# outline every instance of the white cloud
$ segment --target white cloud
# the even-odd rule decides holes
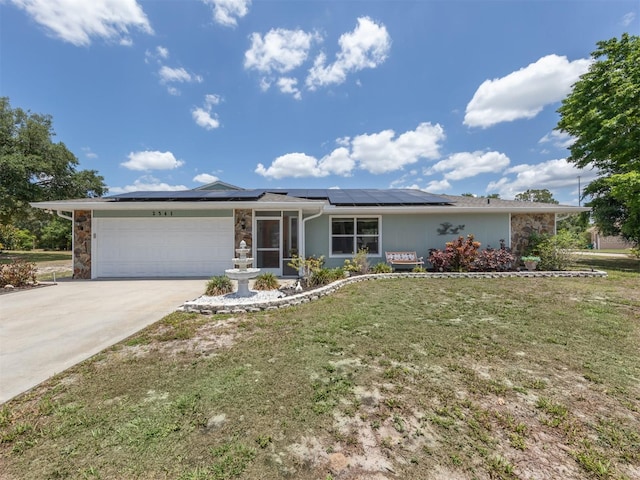
[[[380,174],[402,169],[406,165],[416,163],[420,158],[435,159],[439,157],[439,144],[445,137],[444,130],[439,124],[421,123],[415,130],[405,132],[395,139],[395,132],[389,129],[378,133],[360,135],[352,139],[352,156],[359,164],[359,168],[375,174]]]
[[[318,34],[305,32],[301,30],[278,29],[271,29],[263,38],[258,32],[251,35],[251,48],[245,52],[244,68],[252,69],[264,74],[289,72],[303,64],[307,57],[313,42],[319,40]]]
[[[202,83],[203,79],[201,76],[192,74],[188,72],[182,67],[178,68],[173,68],[166,66],[162,66],[159,71],[160,78],[163,83]]]
[[[322,176],[318,168],[318,162],[316,158],[302,153],[289,153],[275,159],[267,169],[260,162],[254,172],[268,178],[280,179],[283,178],[293,178],[316,177]]]
[[[192,117],[197,125],[208,130],[212,130],[218,128],[220,125],[217,115],[213,115],[208,111],[200,107],[192,109]]]
[[[97,159],[98,157],[98,155],[92,151],[93,150],[89,147],[82,147],[82,151],[83,151],[86,158],[91,159]]]
[[[622,23],[623,27],[627,27],[633,23],[636,17],[636,12],[629,12],[623,16]]]
[[[268,178],[280,179],[286,178],[323,177],[331,175],[351,176],[356,168],[362,169],[374,174],[385,173],[401,169],[406,165],[417,162],[420,158],[435,159],[439,154],[439,142],[445,138],[442,126],[422,122],[415,130],[406,132],[395,138],[394,130],[386,130],[376,134],[355,136],[351,141],[348,137],[337,139],[338,147],[319,160],[312,156],[299,152],[286,154],[275,159],[269,167],[259,164],[254,172]]]
[[[339,147],[334,150],[328,155],[324,156],[319,163],[319,169],[327,175],[331,174],[343,176],[351,176],[351,175],[356,163],[350,154],[349,150],[344,147]]]
[[[588,69],[591,62],[589,59],[581,59],[571,62],[564,56],[548,55],[529,65],[504,77],[492,80],[487,80],[482,83],[467,106],[464,124],[469,126],[486,128],[495,124],[523,118],[533,118],[547,105],[562,100],[570,91],[572,86]]]
[[[200,183],[207,184],[215,182],[219,180],[219,177],[206,173],[202,173],[197,175],[192,179],[192,181]]]
[[[169,50],[165,47],[161,46],[157,46],[154,51],[145,50],[145,63],[149,64],[154,61],[160,64],[162,60],[166,60],[170,55]]]
[[[237,19],[243,17],[248,13],[251,0],[201,0],[206,4],[210,5],[213,9],[214,18],[215,22],[221,25],[233,27],[237,25]]]
[[[575,142],[575,138],[566,132],[556,131],[558,130],[554,130],[548,134],[547,134],[540,139],[538,143],[542,144],[547,143],[551,143],[554,147],[564,149],[568,148]]]
[[[297,86],[297,79],[288,77],[280,77],[277,82],[279,88],[282,93],[292,94],[295,99],[300,100],[301,98],[301,93]]]
[[[433,165],[425,174],[429,174],[435,172],[446,172],[443,177],[447,180],[459,180],[475,176],[484,173],[494,173],[503,171],[509,165],[510,161],[506,155],[495,151],[487,152],[475,151],[477,152],[461,152],[453,154]]]
[[[133,184],[122,187],[113,187],[109,186],[109,194],[116,194],[139,191],[176,191],[187,190],[188,187],[181,185],[170,185],[157,179],[150,175],[146,175],[135,180]]]
[[[24,10],[38,23],[46,28],[53,36],[77,46],[85,46],[90,45],[93,38],[99,38],[130,46],[133,42],[129,36],[129,29],[136,29],[148,34],[153,34],[153,30],[146,15],[140,5],[134,0],[95,0],[89,1],[67,0],[11,0],[13,4]]]
[[[166,59],[169,57],[169,50],[166,48],[161,46],[157,46],[156,49],[156,53],[159,58]]]
[[[128,161],[120,164],[128,169],[133,170],[145,171],[150,170],[168,170],[177,168],[183,165],[185,161],[177,160],[171,152],[149,151],[142,151],[138,152],[131,152],[128,156]]]
[[[354,31],[343,34],[339,40],[340,50],[337,54],[335,62],[326,66],[326,56],[323,52],[317,56],[313,66],[310,70],[305,83],[310,90],[314,90],[320,86],[343,83],[349,73],[356,72],[368,68],[375,68],[385,61],[390,50],[391,40],[386,28],[383,24],[377,24],[368,17],[360,17]]]
[[[554,159],[534,165],[525,164],[517,165],[506,170],[503,177],[496,181],[489,183],[485,191],[490,192],[497,191],[502,198],[514,198],[516,194],[521,193],[529,189],[549,189],[552,193],[554,189],[569,187],[577,184],[579,175],[584,186],[599,175],[596,170],[586,170],[577,168],[574,164],[568,162],[564,159]],[[509,176],[515,173],[515,177]]]
[[[439,193],[447,190],[451,189],[451,184],[445,179],[437,181],[435,180],[428,183],[424,190],[431,192]]]
[[[218,128],[220,125],[218,115],[212,112],[213,107],[221,102],[222,98],[218,95],[212,94],[206,94],[203,106],[201,107],[197,107],[192,110],[192,117],[197,125],[208,130],[212,130]]]
[[[190,73],[182,67],[174,68],[164,65],[159,68],[160,83],[167,86],[167,90],[170,94],[175,96],[180,95],[180,90],[172,84],[179,83],[202,83],[203,79],[201,76]]]

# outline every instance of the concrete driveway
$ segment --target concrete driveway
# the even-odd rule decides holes
[[[193,300],[204,293],[206,279],[194,279],[130,280],[66,280],[54,285],[32,290],[0,295],[0,404],[5,402],[56,374],[82,361],[157,321],[180,306],[184,301]]]

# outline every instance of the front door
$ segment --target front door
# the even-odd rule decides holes
[[[256,220],[255,238],[256,242],[255,255],[256,255],[255,266],[261,269],[263,273],[270,272],[278,276],[282,274],[281,260],[282,256],[281,227],[281,218],[272,218],[258,217]]]

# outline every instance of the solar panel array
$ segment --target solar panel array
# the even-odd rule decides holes
[[[331,205],[340,206],[391,206],[442,205],[451,203],[449,199],[418,190],[406,189],[267,189],[256,189],[252,190],[191,190],[167,192],[150,191],[146,192],[132,192],[108,197],[116,201],[237,201],[256,201],[267,192],[311,200],[327,200]]]
[[[131,192],[108,197],[117,201],[191,201],[195,200],[206,201],[227,201],[240,200],[249,201],[258,199],[266,192],[263,190],[215,190],[210,191],[206,190],[185,190],[183,191],[149,191]]]

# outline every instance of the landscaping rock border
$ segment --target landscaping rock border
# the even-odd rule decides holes
[[[499,278],[522,277],[553,278],[607,277],[607,272],[596,270],[588,271],[519,271],[497,272],[437,272],[415,273],[411,272],[372,274],[359,275],[345,278],[324,286],[297,294],[270,300],[263,300],[250,303],[234,304],[229,302],[221,303],[197,303],[194,301],[186,302],[176,310],[180,311],[204,314],[235,314],[279,309],[307,303],[333,293],[338,289],[348,284],[371,280],[390,278]]]

